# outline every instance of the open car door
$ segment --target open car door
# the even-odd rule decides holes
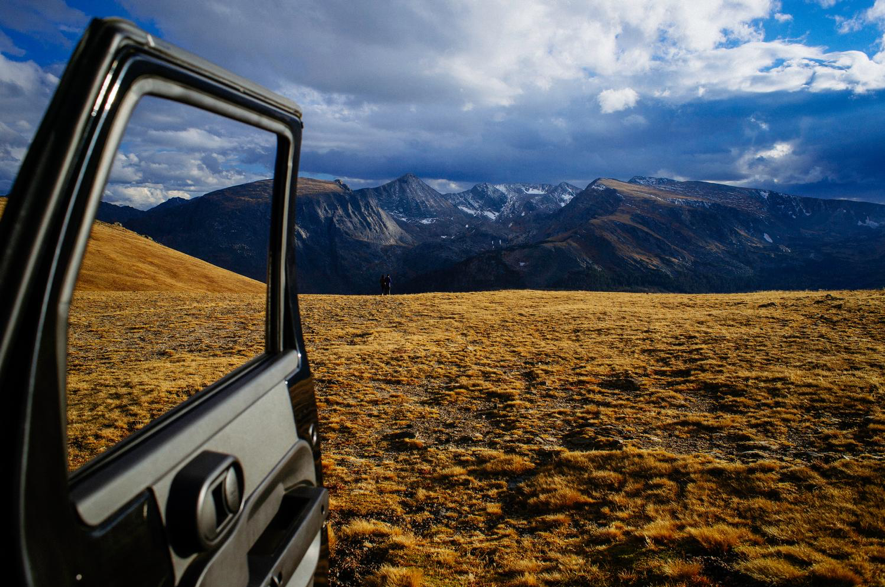
[[[317,415],[312,380],[304,355],[295,284],[294,203],[302,125],[296,104],[155,38],[127,22],[113,19],[93,21],[77,48],[24,161],[0,223],[0,387],[4,396],[3,429],[13,436],[2,453],[11,490],[4,532],[15,548],[15,576],[20,584],[44,587],[68,585],[203,585],[268,586],[325,583],[325,528],[329,497],[322,487]],[[71,471],[68,365],[71,302],[99,206],[124,129],[137,104],[148,95],[188,106],[271,133],[275,141],[274,177],[268,211],[266,299],[261,350],[242,365],[226,372],[75,470]]]

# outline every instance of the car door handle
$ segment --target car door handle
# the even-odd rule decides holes
[[[234,527],[236,518],[242,507],[244,479],[242,466],[235,456],[205,450],[192,460],[176,474],[171,487],[167,509],[172,547],[180,554],[188,554],[210,550],[223,541]]]
[[[328,491],[323,487],[301,486],[289,491],[284,495],[277,512],[248,553],[249,587],[280,587],[287,584],[323,527],[328,512],[329,500]]]

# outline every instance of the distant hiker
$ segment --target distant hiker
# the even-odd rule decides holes
[[[383,273],[380,278],[381,295],[385,295],[387,293],[386,280],[385,276]]]
[[[388,273],[384,279],[384,286],[386,296],[391,294],[391,278],[389,274]]]

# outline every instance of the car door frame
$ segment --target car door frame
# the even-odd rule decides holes
[[[279,381],[287,399],[298,450],[309,454],[312,471],[306,473],[302,454],[298,472],[282,463],[255,487],[255,498],[280,504],[288,498],[278,488],[309,476],[317,490],[297,503],[310,507],[309,545],[298,544],[298,551],[317,548],[313,532],[328,513],[328,495],[321,488],[322,476],[316,407],[311,373],[306,360],[295,292],[294,202],[302,126],[300,109],[294,103],[154,37],[124,20],[93,20],[74,53],[14,184],[0,229],[0,387],[8,404],[1,420],[11,440],[1,459],[12,476],[5,534],[15,546],[15,573],[23,585],[141,584],[213,584],[207,575],[222,548],[182,556],[175,550],[169,505],[157,499],[160,476],[167,487],[195,453],[191,452],[170,467],[168,452],[145,465],[145,455],[158,454],[174,440],[188,438],[196,447],[214,432],[206,416],[221,413],[220,405],[246,413],[262,396],[264,381]],[[67,318],[75,280],[110,167],[129,114],[142,95],[156,95],[187,104],[273,132],[278,138],[268,265],[267,352],[160,417],[69,477],[67,464],[65,394]],[[262,570],[280,582],[299,570],[288,564]],[[313,577],[324,583],[324,551]],[[242,576],[242,568],[227,568],[230,577]],[[325,525],[319,531],[325,549]]]

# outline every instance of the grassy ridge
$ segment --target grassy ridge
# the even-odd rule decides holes
[[[77,291],[157,291],[235,293],[264,293],[264,284],[213,265],[157,243],[150,239],[116,225],[96,221],[93,226],[83,263],[78,276]],[[0,198],[0,218],[5,210],[7,198]]]
[[[68,453],[69,467],[75,469],[243,363],[264,351],[264,284],[163,246],[120,226],[98,221],[94,222],[77,282],[69,318],[67,381]],[[0,217],[5,210],[6,198],[0,198]]]
[[[333,573],[339,584],[676,585],[876,585],[885,582],[885,414],[882,410],[885,292],[813,292],[724,295],[665,295],[533,292],[378,297],[304,296],[302,303],[309,355],[317,376],[325,436],[326,480],[333,493],[333,523],[337,536]]]
[[[159,291],[263,294],[266,288],[264,284],[164,246],[124,228],[98,221],[93,227],[83,265],[78,276],[77,287],[79,291]]]

